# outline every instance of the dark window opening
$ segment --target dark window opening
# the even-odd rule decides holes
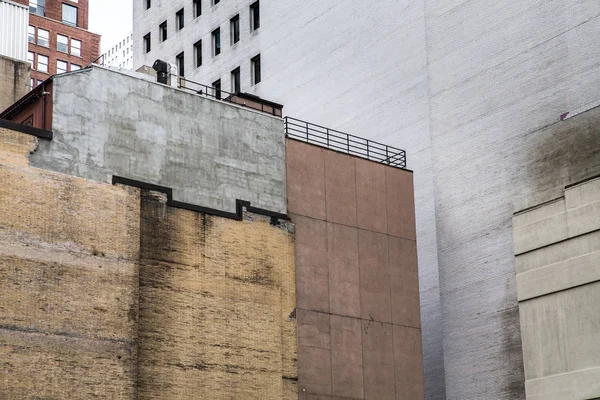
[[[221,1],[219,0],[213,0],[213,5],[215,5],[219,3]]]
[[[233,44],[237,43],[240,39],[239,13],[238,15],[234,16],[230,21],[231,40],[232,44]]]
[[[202,15],[202,13],[201,0],[194,0],[193,3],[193,12],[194,18],[196,18]]]
[[[202,64],[202,40],[200,40],[194,44],[194,51],[195,67],[197,68],[201,66]]]
[[[145,8],[147,9],[151,8],[151,0],[144,0],[145,2]]]
[[[151,50],[151,34],[149,33],[143,37],[144,45],[144,47],[145,53],[149,53]]]
[[[184,26],[185,23],[184,18],[184,9],[180,9],[176,14],[176,26],[177,30],[181,30]]]
[[[261,82],[261,59],[260,55],[258,55],[251,59],[252,69],[252,83],[255,85]]]
[[[213,56],[216,56],[220,54],[221,50],[221,45],[220,28],[216,28],[212,33],[213,49]]]
[[[212,85],[214,93],[214,97],[219,100],[221,99],[221,81],[220,79],[216,81],[212,83]]]
[[[168,37],[167,22],[168,21],[165,21],[159,25],[159,41],[162,42],[166,41]]]
[[[182,77],[186,76],[185,75],[185,65],[184,52],[182,52],[176,56],[176,63],[178,70],[178,75]]]
[[[240,67],[238,67],[231,72],[232,88],[232,93],[237,94],[241,92],[241,86],[240,71]]]
[[[260,10],[259,1],[257,1],[251,5],[250,6],[251,29],[253,31],[257,30],[260,26]]]

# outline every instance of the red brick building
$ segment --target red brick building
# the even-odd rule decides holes
[[[95,61],[100,56],[100,35],[88,31],[88,0],[15,0],[19,3],[29,6],[30,13],[28,38],[29,42],[28,57],[32,66],[31,81],[32,87],[36,86],[52,75],[80,69]]]

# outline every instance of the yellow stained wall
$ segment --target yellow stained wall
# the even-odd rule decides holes
[[[288,318],[295,306],[293,237],[286,224],[272,227],[267,219],[250,214],[241,222],[168,207],[161,196],[134,188],[99,183],[29,167],[28,154],[36,149],[37,139],[21,133],[0,129],[0,399],[297,399],[296,323]]]

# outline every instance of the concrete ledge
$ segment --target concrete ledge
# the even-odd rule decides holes
[[[520,274],[516,275],[518,299],[519,302],[575,287],[600,280],[600,251],[596,251],[585,255]]]
[[[569,373],[551,376],[525,382],[527,400],[587,400],[595,399],[600,397],[600,367],[589,369],[576,371]]]

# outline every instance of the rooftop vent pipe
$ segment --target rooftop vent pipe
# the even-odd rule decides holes
[[[157,72],[157,82],[164,84],[168,84],[168,76],[170,72],[171,67],[169,63],[161,60],[156,60],[153,65],[153,69]]]

